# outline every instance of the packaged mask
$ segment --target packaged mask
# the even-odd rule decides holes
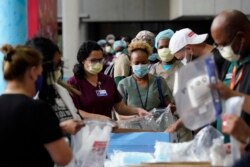
[[[161,61],[166,62],[171,62],[169,61],[173,60],[174,56],[173,53],[172,55],[169,48],[163,48],[158,50],[158,55]]]
[[[103,64],[101,63],[91,63],[88,68],[89,69],[87,69],[89,73],[94,74],[94,75],[97,74],[102,71],[103,67]]]
[[[141,64],[137,65],[133,65],[132,68],[133,72],[138,78],[142,78],[149,73],[148,64]]]
[[[185,127],[191,130],[195,130],[213,122],[218,118],[219,118],[222,111],[221,101],[220,100],[219,95],[217,90],[211,89],[209,85],[217,82],[218,78],[214,60],[212,54],[199,58],[189,63],[176,72],[175,79],[175,83],[173,92],[176,102],[177,112],[182,120]]]

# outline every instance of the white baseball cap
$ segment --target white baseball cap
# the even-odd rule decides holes
[[[169,48],[172,54],[174,54],[186,46],[186,45],[191,44],[198,44],[202,43],[207,39],[208,35],[207,33],[205,34],[201,34],[199,35],[195,33],[190,29],[189,28],[185,28],[180,30],[175,32],[175,33],[170,40],[169,44]]]

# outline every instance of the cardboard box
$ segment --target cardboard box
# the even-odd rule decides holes
[[[155,132],[157,131],[149,130],[145,130],[137,129],[133,129],[119,128],[116,127],[112,129],[112,133],[123,133],[138,132]]]
[[[164,163],[146,163],[141,165],[129,166],[130,167],[212,167],[210,163],[211,162],[168,162]]]

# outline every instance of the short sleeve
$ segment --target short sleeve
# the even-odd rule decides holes
[[[81,104],[80,100],[79,95],[72,93],[69,95],[71,96],[74,103],[75,107],[79,109],[80,107],[81,109]],[[80,90],[77,85],[77,81],[76,81],[75,77],[71,77],[67,82],[68,84],[72,86],[78,90]]]
[[[60,127],[59,126],[59,121],[52,109],[48,104],[39,100],[35,100],[34,107],[35,110],[36,109],[34,118],[35,118],[34,122],[35,126],[35,133],[37,133],[38,137],[41,141],[44,144],[52,142],[59,139],[63,137],[63,135]]]
[[[119,83],[117,88],[119,92],[122,97],[124,103],[127,104],[127,94],[125,86],[126,87],[125,83],[126,84],[125,80],[124,79]]]
[[[165,80],[161,77],[160,76],[162,90],[165,101],[169,101],[173,102],[173,97],[170,89]]]

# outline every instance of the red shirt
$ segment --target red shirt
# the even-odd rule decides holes
[[[106,116],[111,117],[111,111],[115,103],[121,102],[122,98],[118,91],[116,86],[115,83],[112,78],[101,73],[99,74],[98,75],[98,83],[96,87],[92,85],[85,78],[81,79],[75,77],[75,76],[71,77],[68,81],[69,84],[73,86],[81,92],[81,96],[79,96],[75,94],[72,95],[73,100],[76,107],[77,108],[90,113],[105,115]],[[105,90],[107,94],[108,95],[102,96],[98,96],[96,91],[100,91],[98,90]]]

